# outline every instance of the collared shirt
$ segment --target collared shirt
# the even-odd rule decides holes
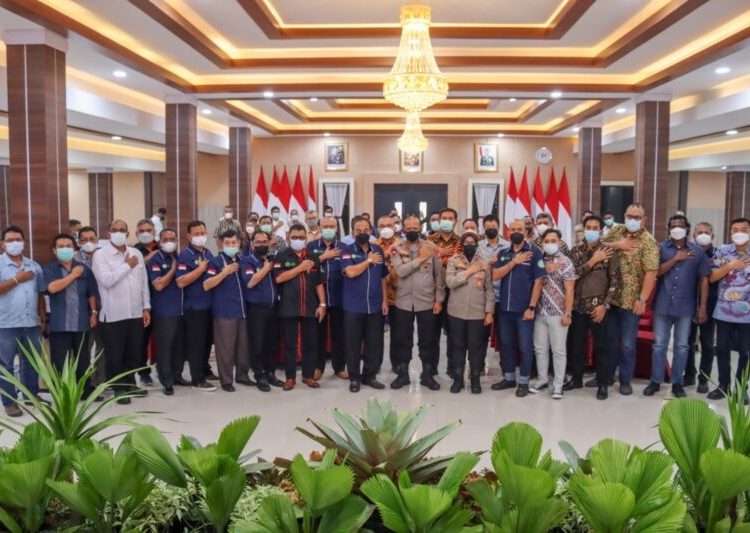
[[[344,274],[343,281],[343,297],[342,302],[343,310],[348,312],[370,314],[378,314],[382,313],[383,295],[381,280],[388,275],[388,270],[384,262],[377,263],[371,263],[365,271],[358,276],[351,278]],[[359,264],[367,261],[368,254],[372,252],[383,254],[382,248],[369,242],[364,251],[360,245],[355,244],[344,247],[341,254],[341,267],[343,272],[350,266]]]
[[[397,292],[398,279],[393,270],[391,262],[391,250],[402,242],[398,237],[393,237],[389,243],[386,243],[382,237],[380,237],[375,239],[374,243],[383,250],[384,257],[383,257],[388,273],[388,278],[386,284],[386,301],[389,306],[395,305]]]
[[[620,268],[622,279],[621,291],[612,303],[617,306],[624,309],[632,309],[635,302],[639,300],[646,272],[659,270],[659,247],[653,236],[644,228],[634,233],[629,233],[624,225],[617,225],[608,233],[605,243],[619,240],[626,238],[638,241],[641,246],[637,249],[631,251],[619,250],[620,262]]]
[[[658,277],[656,293],[652,306],[655,315],[664,315],[682,317],[693,316],[696,311],[696,305],[698,294],[698,282],[701,277],[708,276],[711,270],[706,255],[700,246],[694,243],[686,242],[684,246],[693,252],[693,256],[683,261],[677,262],[669,271]],[[677,247],[672,239],[668,239],[660,243],[660,263],[664,263],[672,259],[681,248]]]
[[[98,284],[101,301],[99,320],[103,322],[113,322],[130,319],[141,318],[145,309],[150,309],[150,297],[149,286],[143,256],[135,248],[127,246],[125,252],[121,252],[109,242],[103,247],[95,252],[92,263],[92,268]],[[138,263],[133,269],[125,261],[126,256],[136,256]]]
[[[599,241],[594,247],[590,247],[585,243],[574,247],[571,251],[571,259],[574,265],[577,278],[575,289],[575,295],[574,310],[584,313],[589,313],[596,307],[600,305],[612,305],[621,285],[619,252],[615,250],[610,258],[596,263],[593,268],[589,266],[588,262],[596,251],[603,249],[604,245]]]
[[[81,250],[79,249],[74,255],[74,260],[90,268],[92,265],[91,260],[92,256],[90,256]]]
[[[750,266],[745,268],[732,270],[718,282],[718,297],[716,307],[713,314],[714,319],[736,323],[750,323]],[[729,244],[720,247],[714,255],[712,269],[718,269],[738,258],[748,258],[747,252],[740,253],[735,244]]]
[[[205,291],[202,286],[202,280],[200,277],[183,288],[183,308],[194,310],[206,310],[211,308],[211,295]],[[211,251],[206,248],[200,251],[190,244],[187,248],[180,253],[177,260],[178,264],[175,277],[177,279],[191,272],[197,268],[199,260],[205,260],[210,261],[213,257]]]
[[[532,251],[532,257],[524,263],[517,265],[501,280],[500,295],[498,302],[501,312],[523,313],[529,306],[532,292],[535,281],[547,275],[542,252],[537,248],[526,241],[517,253],[512,246],[507,249],[502,250],[493,266],[493,269],[501,268],[513,260],[518,253]]]
[[[98,294],[96,281],[90,268],[79,262],[74,258],[68,271],[60,261],[56,260],[49,263],[44,267],[44,279],[47,286],[53,282],[68,276],[75,266],[82,266],[84,270],[81,276],[61,291],[48,294],[50,307],[49,326],[49,332],[81,332],[90,330],[89,316],[91,311],[88,300],[90,297]]]
[[[34,279],[19,284],[0,296],[0,328],[24,328],[40,326],[40,319],[38,312],[38,294],[44,292],[46,288],[42,269],[39,264],[27,257],[22,257],[21,266],[16,265],[7,253],[3,253],[0,257],[0,282],[12,279],[22,270],[35,272]]]
[[[153,215],[151,218],[151,222],[153,223],[155,231],[155,240],[157,243],[160,239],[160,234],[164,227],[160,215]]]
[[[567,244],[564,240],[560,240],[560,252],[566,256],[570,256],[570,250]],[[539,236],[530,243],[535,246],[539,249],[543,251],[542,239],[543,240],[542,236]]]
[[[281,273],[296,267],[305,259],[310,259],[315,263],[311,270],[299,274],[293,278],[283,283],[278,283],[280,296],[279,317],[291,318],[296,317],[313,317],[320,302],[317,295],[317,286],[325,283],[325,272],[318,259],[314,254],[309,254],[305,248],[299,255],[289,247],[278,253],[274,260],[273,274],[275,281]]]
[[[542,292],[538,307],[539,311],[538,315],[555,316],[561,316],[565,315],[565,301],[566,297],[565,286],[565,281],[572,281],[576,279],[575,268],[571,259],[560,251],[552,256],[545,254],[544,259],[545,265],[550,264],[559,264],[559,268],[553,272],[547,274],[547,278],[542,287]]]
[[[707,303],[707,312],[709,316],[713,316],[714,309],[715,309],[718,297],[718,290],[719,282],[717,281],[713,283],[709,282],[709,289]],[[707,249],[703,250],[708,260],[709,268],[711,268],[713,264],[713,259],[717,249],[711,244]]]
[[[149,260],[146,266],[151,293],[152,315],[158,317],[177,317],[182,315],[182,290],[176,285],[176,277],[174,276],[169,284],[160,291],[156,290],[153,284],[155,280],[164,276],[169,272],[172,267],[173,262],[177,261],[175,256],[160,251]]]
[[[445,286],[444,273],[441,262],[434,252],[434,245],[428,241],[420,240],[413,243],[405,241],[391,249],[390,258],[390,263],[393,269],[393,276],[399,279],[395,301],[395,306],[402,310],[418,312],[433,308],[434,303],[445,301]],[[423,246],[431,251],[430,257],[422,262],[419,257]]]
[[[237,233],[240,240],[243,240],[243,236],[244,234],[243,229],[238,220],[232,219],[227,219],[222,217],[218,222],[214,232],[214,238],[219,238],[225,232],[229,230],[233,230]]]
[[[211,295],[212,307],[212,314],[214,318],[235,319],[246,319],[245,292],[239,269],[229,275],[207,292]],[[202,280],[208,280],[218,275],[224,267],[236,263],[240,263],[240,257],[230,257],[220,251],[210,262]]]
[[[471,262],[462,254],[458,254],[449,259],[446,269],[446,285],[452,290],[447,306],[447,311],[450,316],[464,320],[479,320],[484,319],[486,313],[494,313],[495,301],[491,269],[487,266],[469,276],[466,272],[470,264],[483,261],[476,253]]]
[[[441,257],[441,260],[444,267],[446,266],[449,259],[454,255],[461,253],[462,249],[460,236],[453,232],[449,236],[448,238],[444,238],[442,232],[436,232],[428,237],[429,241],[436,245],[437,248],[442,248],[446,247],[454,249],[452,254]]]
[[[284,238],[277,237],[277,241],[275,244],[269,243],[269,249],[268,256],[272,258],[282,251],[288,249],[288,246]],[[276,236],[275,235],[271,235],[272,239]]]
[[[279,292],[275,282],[272,270],[267,273],[260,282],[251,288],[247,287],[251,281],[264,266],[266,264],[266,260],[254,252],[241,259],[240,270],[245,295],[245,299],[248,303],[256,305],[265,305],[270,307],[278,303]],[[272,261],[269,256],[267,261]]]
[[[144,258],[150,254],[155,251],[159,251],[159,247],[158,244],[154,244],[152,249],[147,246],[139,242],[132,246],[139,251],[144,257]]]
[[[341,253],[340,256],[320,262],[326,274],[326,282],[325,286],[326,296],[326,302],[329,307],[340,307],[342,304],[342,291],[343,277],[341,263]],[[334,248],[342,249],[342,243],[336,239],[327,244],[322,238],[307,244],[307,252],[319,258],[327,249]]]
[[[500,251],[510,247],[510,243],[499,236],[498,241],[496,245],[492,245],[486,237],[478,241],[476,254],[478,255],[481,260],[491,264],[490,262],[494,263]],[[499,300],[501,280],[492,281],[496,300]]]

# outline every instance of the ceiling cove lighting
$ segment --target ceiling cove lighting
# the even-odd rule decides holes
[[[267,90],[263,92],[263,97],[269,99],[274,97],[274,92],[270,90]]]
[[[726,130],[726,135],[736,135],[738,134],[738,130],[734,129],[732,129],[727,131]]]
[[[329,132],[324,132],[323,135],[325,137],[330,137],[331,135],[331,133]]]
[[[550,93],[551,98],[555,98],[556,99],[561,97],[562,96],[562,92],[560,91],[554,91]]]
[[[114,70],[112,74],[114,77],[119,78],[123,78],[127,77],[127,72],[122,70]]]
[[[212,110],[207,108],[203,108],[201,111],[202,114],[205,115],[210,115],[212,114]]]
[[[309,98],[309,101],[312,102],[317,102],[318,100],[318,98],[316,97],[313,97]]]
[[[113,135],[112,137],[111,135],[111,140],[116,141],[121,141],[122,139],[122,137],[118,135]]]
[[[622,107],[620,107],[616,109],[616,113],[621,114],[627,113],[626,112],[626,108]]]
[[[414,112],[407,115],[406,126],[402,135],[399,139],[397,143],[398,148],[404,153],[413,154],[424,152],[428,146],[428,141],[421,132],[421,125],[418,113]]]
[[[731,68],[727,67],[723,66],[725,67],[719,67],[715,69],[715,73],[718,74],[726,74],[730,72],[731,70]]]

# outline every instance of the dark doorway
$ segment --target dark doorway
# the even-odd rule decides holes
[[[611,212],[614,216],[615,221],[622,223],[624,218],[625,208],[633,202],[634,186],[610,186],[606,185],[601,187],[601,213]]]
[[[400,184],[396,185],[384,184],[375,184],[374,189],[374,217],[373,222],[377,224],[377,217],[388,214],[394,207],[402,218],[408,215],[418,215],[423,223],[429,219],[429,214],[434,211],[438,211],[448,205],[447,192],[447,184]]]

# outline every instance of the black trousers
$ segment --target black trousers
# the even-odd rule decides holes
[[[731,373],[730,352],[734,349],[739,352],[738,363],[735,375],[736,379],[740,379],[748,363],[748,352],[750,352],[750,323],[736,323],[719,320],[715,320],[717,331],[717,341],[716,354],[719,378],[719,386],[729,390],[731,383]]]
[[[280,346],[279,327],[279,321],[277,315],[277,305],[248,304],[248,312],[247,323],[250,346],[250,366],[253,370],[255,379],[260,379],[263,374],[275,372],[275,359]]]
[[[152,334],[153,328],[153,320],[150,325],[144,329],[142,348],[139,361],[139,367],[148,367],[138,372],[139,376],[151,376],[151,368],[148,362],[148,349]]]
[[[67,357],[78,358],[76,370],[76,376],[79,381],[90,364],[90,346],[91,338],[90,331],[82,332],[49,332],[50,357],[53,366],[61,373]]]
[[[400,309],[394,306],[391,310],[391,356],[396,366],[409,364],[412,358],[414,323],[416,318],[418,341],[418,354],[423,366],[432,364],[432,350],[434,336],[440,332],[435,330],[435,316],[432,309],[417,312]]]
[[[105,353],[107,378],[110,380],[125,372],[134,371],[139,365],[141,361],[141,353],[144,333],[143,318],[137,318],[112,322],[99,322]],[[135,378],[132,373],[117,380],[118,387],[115,388],[115,394],[121,393],[127,388],[135,387]]]
[[[715,352],[715,347],[714,342],[716,331],[716,324],[713,318],[709,316],[706,322],[701,324],[692,323],[689,340],[689,349],[685,372],[685,377],[695,379],[696,377],[703,382],[709,381],[705,376],[710,377],[712,369]],[[695,360],[695,344],[699,334],[701,350],[701,355],[698,369],[696,369]]]
[[[449,363],[453,370],[454,379],[462,380],[468,354],[468,359],[471,375],[479,376],[484,366],[485,354],[482,350],[484,343],[485,327],[482,319],[468,320],[457,318],[449,315],[450,340],[453,346]]]
[[[344,345],[341,341],[344,337],[343,312],[342,307],[330,307],[327,310],[324,320],[318,324],[318,337],[317,358],[315,367],[324,372],[326,365],[326,360],[329,353],[327,349],[328,339],[330,338],[331,351],[330,349],[331,364],[335,373],[345,370],[346,366],[346,354],[344,349]]]
[[[440,339],[443,328],[446,328],[446,338],[447,342],[446,351],[446,358],[450,366],[451,355],[453,348],[450,338],[450,331],[447,311],[449,295],[449,292],[446,288],[446,297],[443,303],[442,312],[433,316],[434,324],[434,333],[430,350],[430,363],[435,370],[437,369],[440,357]]]
[[[583,380],[585,360],[587,352],[587,335],[590,330],[592,332],[597,381],[600,386],[607,386],[609,382],[610,370],[610,344],[608,338],[608,325],[610,316],[608,312],[600,323],[595,323],[589,314],[575,311],[572,314],[572,323],[568,334],[572,337],[572,350],[569,354],[569,362],[572,378],[576,380]]]
[[[285,343],[284,360],[286,379],[296,379],[296,358],[298,341],[301,341],[302,368],[302,376],[304,380],[313,377],[317,353],[317,317],[285,317],[280,320]]]
[[[206,370],[212,342],[212,314],[210,309],[202,310],[184,309],[183,314],[186,332],[185,336],[186,352],[190,370],[192,384],[196,385],[204,381],[207,374]]]
[[[176,377],[180,377],[184,366],[185,331],[184,320],[182,316],[175,317],[153,317],[152,322],[155,345],[157,372],[159,380],[163,387],[172,387]]]
[[[384,346],[383,333],[383,315],[379,313],[365,314],[344,311],[344,323],[347,360],[347,370],[351,381],[367,380],[375,377],[382,363]]]

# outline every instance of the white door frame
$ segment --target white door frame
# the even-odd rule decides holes
[[[474,184],[489,184],[498,185],[498,195],[499,193],[498,209],[496,213],[494,213],[500,221],[501,225],[503,224],[505,191],[504,186],[504,179],[500,178],[491,179],[489,178],[470,178],[468,182],[466,219],[472,216],[472,206],[474,198]]]

